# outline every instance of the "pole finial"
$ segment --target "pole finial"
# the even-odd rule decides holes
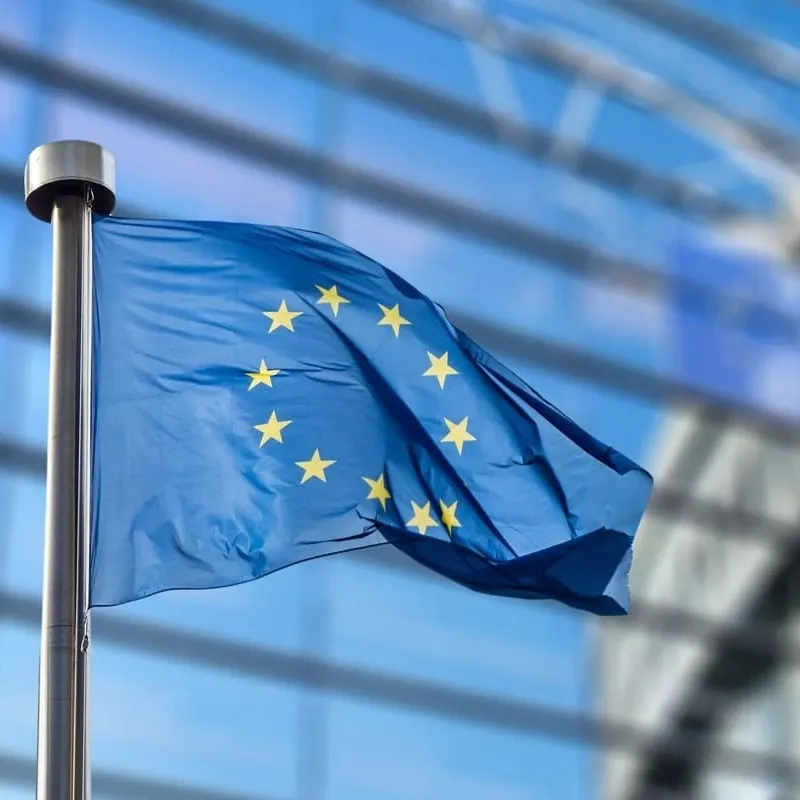
[[[108,215],[113,211],[115,204],[115,164],[113,156],[101,146],[92,142],[75,140],[64,140],[44,144],[36,148],[30,153],[25,168],[25,199],[28,210],[36,218],[50,223],[54,203],[57,197],[65,195],[83,195],[87,187],[91,188],[93,196],[92,209],[97,214]]]

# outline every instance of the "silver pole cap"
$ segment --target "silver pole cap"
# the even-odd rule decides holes
[[[65,195],[82,195],[88,185],[93,193],[92,210],[101,215],[110,215],[115,205],[115,163],[112,154],[99,145],[88,141],[66,140],[48,143],[35,148],[30,154],[26,164],[24,177],[26,206],[33,216],[45,222],[50,222],[54,203],[57,197]]]

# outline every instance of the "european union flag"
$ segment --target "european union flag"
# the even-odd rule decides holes
[[[94,226],[94,430],[91,605],[117,605],[169,589],[218,587],[249,581],[302,560],[387,542],[440,574],[476,590],[499,595],[553,599],[600,614],[627,611],[632,539],[651,492],[652,478],[629,459],[592,437],[451,324],[437,305],[380,264],[326,236],[298,230],[240,224],[106,218]]]

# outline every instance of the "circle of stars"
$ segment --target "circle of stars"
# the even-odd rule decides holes
[[[404,525],[424,536],[430,528],[443,527],[452,538],[454,528],[462,527],[457,515],[458,501],[447,502],[440,497],[437,522],[431,501],[420,504],[410,500],[411,516]],[[467,415],[457,422],[443,416],[442,422],[446,431],[439,441],[443,444],[452,444],[457,456],[462,456],[465,444],[475,442],[476,438],[468,429],[469,419]],[[445,391],[448,379],[458,376],[459,372],[450,362],[450,353],[446,350],[439,354],[427,351],[429,366],[420,376],[435,379],[440,391]],[[337,464],[337,460],[323,458],[317,447],[309,459],[296,461],[295,465],[302,471],[298,478],[300,486],[314,479],[327,483],[326,471]],[[268,333],[273,334],[283,329],[291,333],[295,332],[294,322],[305,313],[290,309],[283,298],[277,309],[261,313],[270,320]],[[280,418],[274,408],[267,421],[253,427],[261,434],[259,449],[272,442],[284,444],[283,432],[294,420]],[[397,340],[402,330],[413,323],[402,314],[399,302],[391,306],[377,303],[381,315],[376,322],[377,327],[388,327]],[[374,500],[385,513],[392,496],[388,486],[386,475],[383,471],[373,478],[365,475],[362,479],[368,487],[367,500]],[[351,304],[351,300],[341,294],[336,284],[329,286],[315,285],[319,295],[317,305],[328,307],[334,318],[338,317],[342,306]],[[280,369],[270,369],[265,359],[261,359],[257,370],[244,373],[250,380],[247,391],[262,387],[273,388],[273,378],[282,374]]]

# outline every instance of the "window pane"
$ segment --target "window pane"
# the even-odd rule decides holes
[[[205,669],[107,647],[96,636],[92,676],[92,753],[97,769],[112,769],[153,779],[176,781],[219,791],[250,793],[256,796],[289,797],[294,795],[295,718],[298,696],[295,690],[224,671]]]
[[[43,447],[46,440],[48,384],[49,378],[49,347],[47,341],[24,336],[19,333],[0,329],[0,354],[4,367],[3,390],[0,394],[0,435],[27,446]]]
[[[594,780],[591,759],[586,745],[538,735],[507,732],[458,721],[425,716],[398,708],[383,708],[336,699],[331,705],[330,722],[331,751],[329,768],[333,797],[351,800],[421,800],[433,797],[485,800],[492,798],[507,800],[528,800],[532,797],[584,800],[592,796]]]
[[[77,102],[59,100],[54,107],[54,128],[58,137],[69,135],[102,142],[114,154],[116,162],[118,198],[120,204],[157,215],[162,213],[183,218],[212,218],[270,224],[302,226],[307,218],[310,194],[307,187],[265,167],[222,153],[218,149],[205,147],[121,116],[101,113]]]
[[[313,82],[300,75],[159,19],[156,15],[136,13],[123,4],[111,4],[95,0],[75,0],[64,53],[71,61],[91,70],[102,63],[104,77],[137,87],[159,96],[253,128],[277,134],[288,140],[310,142],[315,116]],[[142,42],[147,42],[147,58],[142,57]],[[146,157],[147,147],[141,143],[142,157]],[[96,136],[94,140],[110,146],[103,138]]]
[[[568,708],[585,708],[587,685],[586,621],[583,617],[547,603],[516,602],[472,593],[418,569],[407,574],[397,570],[367,568],[363,556],[351,555],[334,560],[330,593],[333,655],[337,660],[358,664],[380,672],[406,675],[450,686]]]

